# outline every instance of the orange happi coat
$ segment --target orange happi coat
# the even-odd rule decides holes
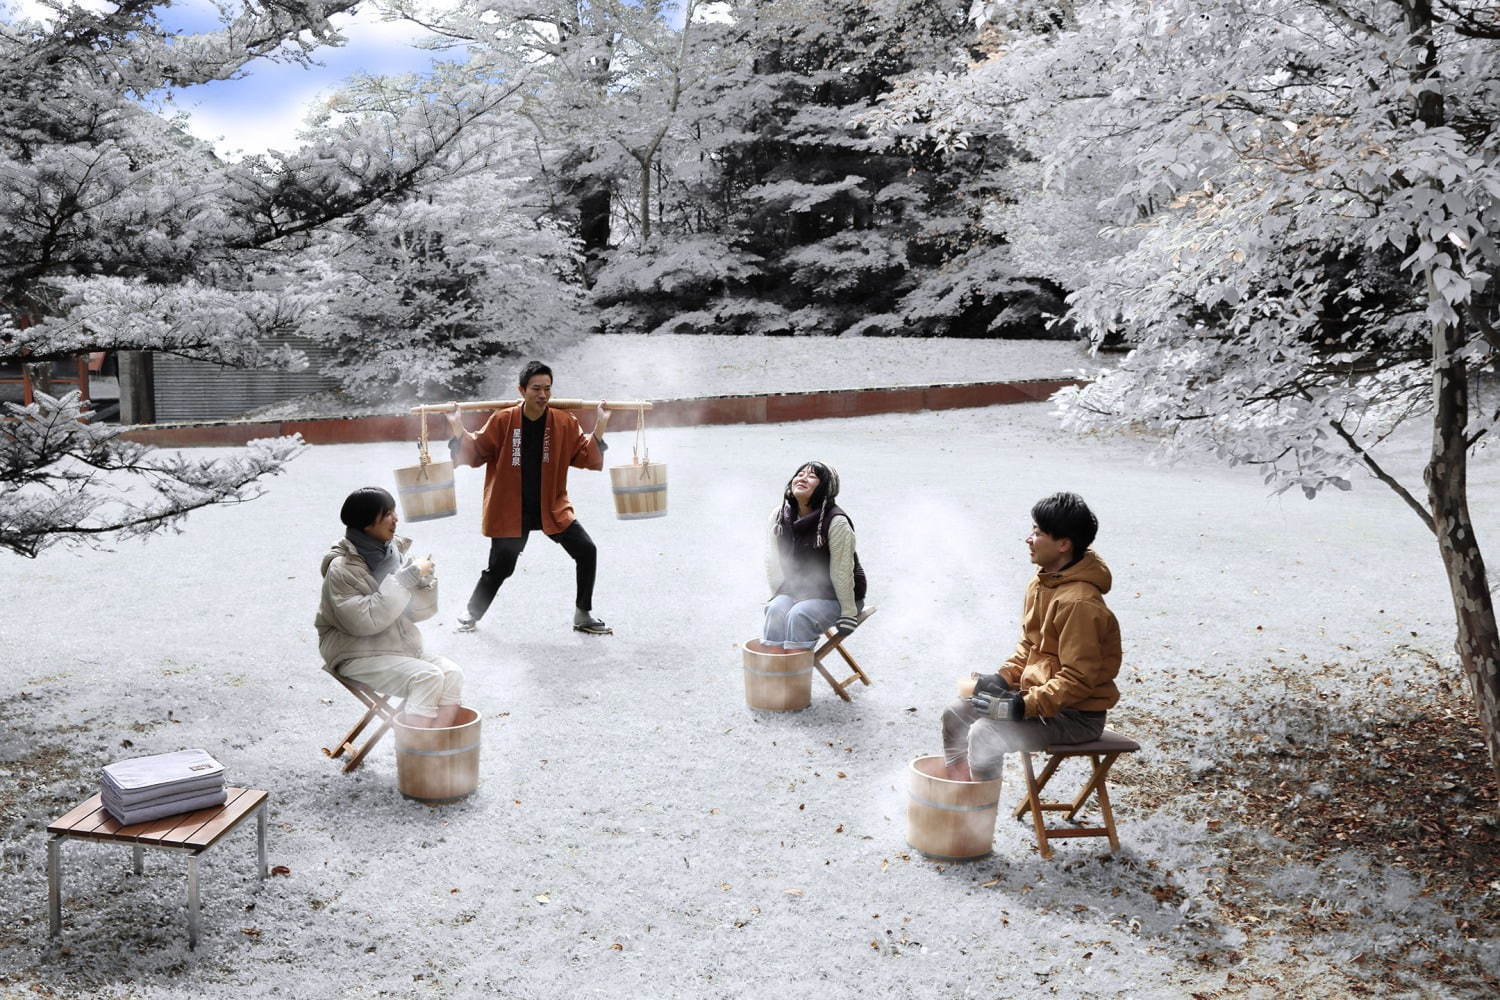
[[[522,535],[521,461],[522,407],[518,405],[495,411],[479,431],[461,434],[453,457],[456,465],[485,466],[482,526],[482,535],[492,538],[516,538]],[[584,435],[577,419],[570,412],[550,407],[546,409],[540,486],[542,529],[549,536],[566,530],[576,518],[567,491],[567,474],[570,466],[594,470],[603,469],[603,451],[592,435]]]

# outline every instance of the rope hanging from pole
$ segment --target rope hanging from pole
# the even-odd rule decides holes
[[[633,445],[633,464],[640,465],[649,463],[649,453],[645,445],[644,435],[645,431],[645,406],[637,407],[637,424],[635,438]]]

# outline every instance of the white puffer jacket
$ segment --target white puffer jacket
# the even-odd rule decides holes
[[[390,654],[419,657],[423,650],[422,636],[414,623],[432,617],[437,611],[436,578],[428,585],[410,591],[398,580],[398,573],[388,574],[378,587],[368,565],[352,543],[341,537],[322,558],[321,571],[323,578],[320,606],[315,621],[319,637],[319,647],[326,664],[335,668],[349,659]],[[398,536],[394,542],[405,566],[410,539]]]

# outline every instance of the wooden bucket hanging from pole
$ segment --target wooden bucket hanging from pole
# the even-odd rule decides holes
[[[619,519],[629,520],[662,517],[667,515],[667,466],[663,463],[651,463],[644,441],[644,405],[637,408],[638,420],[631,464],[611,467],[610,471],[615,507]]]
[[[457,509],[453,465],[451,461],[433,462],[430,457],[428,445],[427,412],[421,414],[419,453],[419,465],[397,468],[395,474],[403,521],[414,522],[436,519],[456,515]]]

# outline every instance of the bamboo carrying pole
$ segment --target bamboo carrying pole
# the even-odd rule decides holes
[[[436,404],[428,404],[412,407],[409,412],[414,414],[425,413],[450,413],[456,404],[459,410],[501,409],[523,404],[523,400],[519,399],[476,401]],[[553,399],[547,404],[551,407],[567,410],[582,409],[591,409],[601,405],[599,400],[564,399]],[[608,411],[623,410],[652,410],[652,403],[648,401],[604,401],[603,405]]]

